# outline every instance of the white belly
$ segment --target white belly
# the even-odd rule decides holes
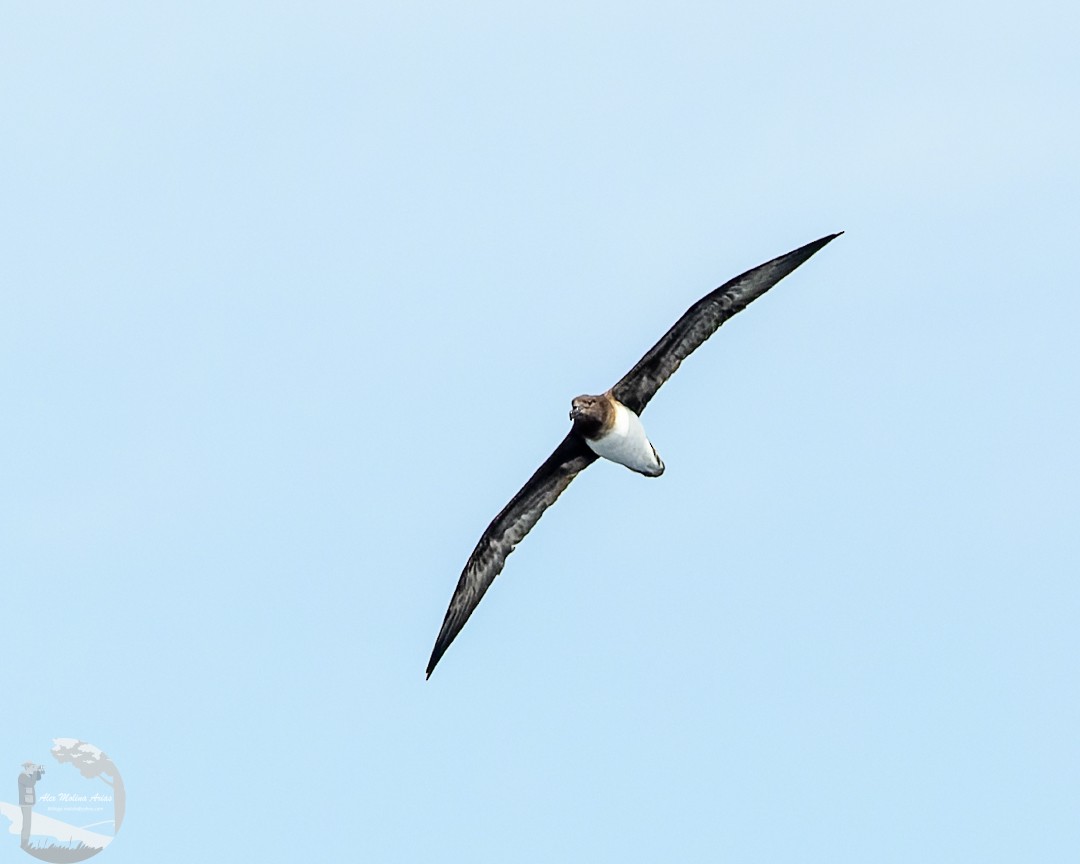
[[[598,455],[648,476],[660,476],[664,470],[664,465],[647,437],[643,426],[638,416],[620,403],[616,403],[616,415],[614,424],[607,434],[598,439],[585,439],[588,446]]]

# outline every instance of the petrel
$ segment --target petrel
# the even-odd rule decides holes
[[[504,566],[507,557],[578,474],[601,456],[651,478],[662,475],[665,465],[646,434],[639,417],[657,391],[687,357],[727,321],[838,236],[841,232],[819,239],[737,276],[696,302],[618,383],[601,395],[574,397],[569,415],[573,427],[554,451],[488,526],[471,555],[459,579],[434,646],[426,672],[431,673]]]

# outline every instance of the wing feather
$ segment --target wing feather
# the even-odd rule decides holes
[[[612,396],[639,415],[662,385],[678,368],[682,361],[711,336],[723,323],[743,309],[840,234],[824,237],[754,268],[724,284],[694,304],[612,389]]]
[[[544,512],[567,487],[577,474],[598,458],[588,447],[581,436],[571,431],[486,529],[463,570],[449,605],[426,670],[428,677],[504,566],[507,557],[533,527]]]

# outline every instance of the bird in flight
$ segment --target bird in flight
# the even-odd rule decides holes
[[[570,413],[572,428],[560,444],[488,526],[468,560],[456,586],[425,672],[429,676],[504,566],[507,557],[578,474],[601,456],[651,478],[661,476],[665,465],[648,438],[639,417],[659,388],[678,368],[682,362],[723,324],[837,237],[841,232],[821,238],[750,270],[719,287],[694,304],[618,383],[601,395],[574,397]]]

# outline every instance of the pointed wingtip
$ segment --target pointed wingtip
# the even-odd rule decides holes
[[[844,233],[844,231],[840,231],[824,236],[817,240],[813,241],[781,258],[792,258],[798,260],[796,267]]]
[[[778,264],[783,268],[783,273],[770,281],[758,292],[749,298],[748,302],[765,291],[781,278],[796,269],[823,248],[845,232],[839,231],[810,242],[790,252],[780,256],[743,275],[768,268]]]
[[[440,661],[442,656],[445,652],[446,646],[441,644],[441,637],[432,652],[426,668],[425,680],[429,680],[434,670]]]

